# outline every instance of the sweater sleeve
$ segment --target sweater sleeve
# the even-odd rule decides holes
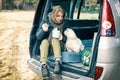
[[[47,32],[43,31],[42,26],[45,22],[46,21],[42,21],[36,33],[36,35],[37,39],[42,40],[44,39]]]

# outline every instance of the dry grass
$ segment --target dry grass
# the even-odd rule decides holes
[[[28,46],[29,48],[29,35],[32,24],[32,23],[34,16],[34,11],[3,11],[5,12],[0,12],[0,80],[42,80],[41,78],[30,70],[27,64],[27,60],[30,58],[29,55]]]

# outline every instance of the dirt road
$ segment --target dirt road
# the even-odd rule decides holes
[[[40,77],[30,70],[27,64],[27,60],[30,58],[29,55],[28,46],[29,48],[29,35],[32,24],[34,13],[34,11],[14,11],[10,12],[6,11],[7,12],[0,12],[0,80],[43,80]]]

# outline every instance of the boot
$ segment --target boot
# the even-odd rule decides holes
[[[42,64],[41,67],[42,77],[46,79],[49,78],[49,74],[47,64]]]
[[[55,65],[54,72],[56,74],[60,74],[61,72],[61,68],[60,70],[61,66],[61,65],[60,61],[55,61]]]

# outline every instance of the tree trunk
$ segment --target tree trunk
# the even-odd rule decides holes
[[[0,0],[0,12],[2,9],[2,0]]]

